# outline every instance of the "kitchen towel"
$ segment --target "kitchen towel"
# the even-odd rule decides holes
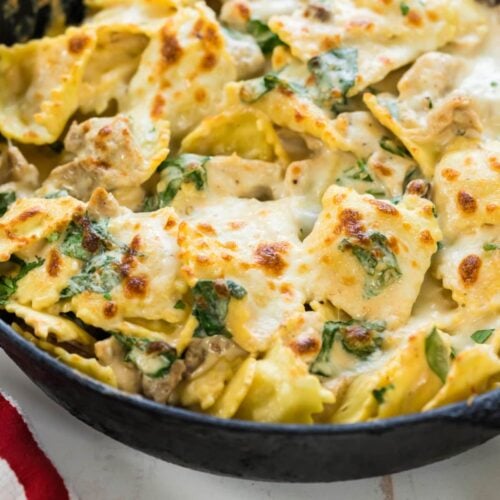
[[[53,464],[40,447],[21,412],[15,402],[7,396],[0,392],[0,500],[74,500],[75,498],[70,492],[61,476]]]

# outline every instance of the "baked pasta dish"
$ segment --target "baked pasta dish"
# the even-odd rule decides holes
[[[352,423],[429,410],[497,388],[500,379],[500,9],[470,0],[229,0],[222,2],[167,0],[87,0],[79,24],[66,23],[62,14],[53,18],[41,35],[0,44],[0,302],[3,317],[20,335],[67,365],[110,386],[166,404],[227,418],[284,423]]]

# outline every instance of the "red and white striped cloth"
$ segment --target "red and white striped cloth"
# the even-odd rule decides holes
[[[0,392],[0,500],[71,500],[75,498],[68,489],[64,481],[52,463],[39,446],[18,407],[12,400]]]

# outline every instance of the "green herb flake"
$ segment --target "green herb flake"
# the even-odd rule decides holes
[[[386,136],[381,138],[379,143],[381,148],[386,151],[392,154],[402,157],[410,158],[411,156],[407,149],[401,144],[400,144]]]
[[[449,369],[449,351],[436,327],[434,327],[430,334],[425,338],[425,351],[427,362],[429,367],[439,378],[443,384],[445,383]]]
[[[485,243],[483,246],[483,250],[486,251],[494,251],[500,249],[500,244],[492,243]]]
[[[259,100],[265,95],[275,89],[279,88],[287,92],[302,96],[307,96],[307,90],[302,86],[286,80],[280,76],[280,72],[270,72],[261,77],[246,81],[242,87],[240,93],[240,98],[244,103],[251,104]]]
[[[400,5],[400,9],[401,13],[403,16],[407,16],[409,14],[410,10],[410,8],[406,2],[401,2]]]
[[[483,344],[490,338],[494,331],[494,329],[481,329],[483,330],[478,330],[474,332],[471,336],[471,339],[475,342],[479,344]]]
[[[47,236],[46,240],[48,243],[52,243],[56,241],[60,238],[61,234],[60,232],[54,232]]]
[[[175,309],[180,310],[184,310],[186,308],[186,304],[181,300],[179,300],[175,303],[174,308]]]
[[[156,341],[123,335],[118,333],[113,333],[114,338],[120,343],[125,352],[124,360],[131,363],[145,375],[151,378],[161,378],[168,374],[172,365],[178,358],[175,348],[162,341]]]
[[[344,171],[343,176],[344,176],[350,179],[363,181],[368,182],[373,182],[373,178],[368,171],[367,164],[365,160],[358,159],[355,165]]]
[[[358,52],[356,48],[344,48],[334,49],[326,52],[309,60],[307,64],[308,69],[314,77],[317,94],[314,99],[320,106],[329,108],[335,111],[334,106],[345,105],[348,92],[355,86],[358,69]]]
[[[188,183],[194,184],[196,190],[201,191],[206,187],[207,179],[207,174],[205,165],[211,157],[192,154],[184,154],[177,157],[163,161],[158,168],[158,172],[162,173],[162,181],[166,186],[164,190],[146,198],[142,209],[147,212],[156,210],[170,205],[181,188],[183,184]]]
[[[286,45],[279,37],[278,35],[271,31],[267,24],[257,19],[253,19],[248,22],[246,26],[246,31],[254,38],[264,54],[269,54],[273,51],[275,47],[282,45]]]
[[[374,389],[372,392],[373,397],[374,397],[378,404],[383,404],[385,401],[385,394],[387,391],[395,388],[395,387],[392,383],[378,389]]]
[[[26,262],[14,256],[13,255],[9,261],[19,266],[19,268],[16,275],[10,276],[0,276],[0,306],[4,306],[12,295],[17,291],[17,284],[22,279],[32,270],[43,265],[44,261],[41,257],[34,261]]]
[[[336,375],[337,369],[331,359],[331,354],[335,339],[338,337],[344,349],[348,352],[362,359],[365,359],[374,352],[381,347],[383,340],[380,333],[384,331],[386,327],[385,322],[366,322],[354,320],[344,322],[340,321],[327,321],[324,325],[322,336],[322,345],[320,351],[310,367],[309,371],[314,374],[329,377]]]
[[[52,192],[44,196],[45,199],[55,199],[59,198],[66,197],[70,196],[68,192],[65,190],[59,190]]]
[[[7,211],[10,205],[16,201],[16,193],[13,191],[6,191],[4,192],[0,192],[0,217],[4,215]]]
[[[498,87],[499,83],[496,81],[491,81],[490,84],[490,86],[494,88]]]
[[[382,233],[376,232],[372,232],[361,240],[358,238],[344,238],[340,243],[338,247],[342,252],[350,250],[363,268],[366,274],[364,289],[364,296],[369,299],[378,295],[386,288],[390,285],[398,281],[402,275],[396,256],[390,248],[388,240]]]
[[[235,282],[222,280],[199,280],[192,290],[193,296],[193,309],[192,313],[198,321],[198,326],[195,332],[195,336],[201,337],[217,335],[232,336],[226,327],[226,320],[229,304],[231,297],[240,300],[247,294],[246,290]]]

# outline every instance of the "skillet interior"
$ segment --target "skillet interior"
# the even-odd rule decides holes
[[[19,367],[50,397],[79,419],[98,430],[119,441],[148,454],[176,464],[210,472],[250,479],[295,482],[321,482],[354,479],[392,473],[420,466],[455,455],[492,438],[500,432],[500,389],[479,396],[470,403],[458,403],[427,412],[365,423],[341,425],[316,425],[266,424],[233,420],[224,420],[178,408],[161,405],[138,396],[129,395],[101,384],[67,367],[19,336],[4,322],[0,320],[0,345]]]

